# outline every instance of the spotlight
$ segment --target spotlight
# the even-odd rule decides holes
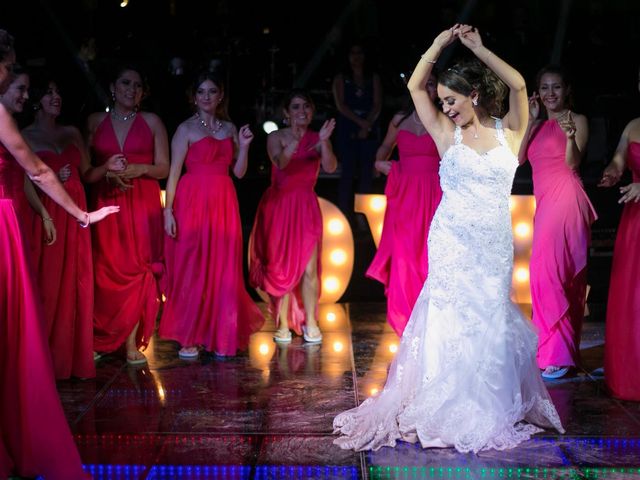
[[[274,131],[278,130],[278,127],[276,123],[270,120],[268,120],[263,123],[263,130],[268,134],[272,133]]]

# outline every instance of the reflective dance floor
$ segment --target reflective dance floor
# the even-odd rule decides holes
[[[177,343],[155,339],[147,351],[149,365],[129,368],[118,353],[99,360],[96,380],[59,382],[59,391],[86,468],[97,479],[392,479],[423,479],[636,478],[640,479],[640,404],[613,400],[605,394],[601,374],[603,345],[603,322],[586,322],[581,346],[585,368],[574,378],[547,383],[567,431],[563,436],[549,430],[512,450],[462,454],[450,449],[425,449],[401,442],[398,447],[360,453],[342,450],[332,444],[332,421],[335,415],[382,390],[388,366],[400,341],[386,324],[384,303],[322,304],[320,313],[324,342],[320,345],[305,344],[297,336],[289,346],[276,346],[272,340],[273,324],[269,323],[252,338],[249,353],[233,358],[202,357],[195,362],[177,359]]]

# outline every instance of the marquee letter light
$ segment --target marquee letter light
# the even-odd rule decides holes
[[[378,248],[382,232],[385,212],[387,203],[385,194],[355,194],[354,210],[365,215],[373,237],[376,248]]]

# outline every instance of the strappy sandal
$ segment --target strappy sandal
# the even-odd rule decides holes
[[[273,339],[276,343],[280,343],[285,344],[291,343],[292,339],[292,335],[290,331],[288,329],[286,330],[278,330],[274,333],[273,338]]]
[[[199,355],[200,352],[198,347],[194,346],[190,347],[184,347],[179,350],[178,354],[179,358],[188,360],[197,359]]]
[[[136,351],[136,358],[131,358],[128,353],[126,358],[127,364],[135,366],[136,365],[142,365],[147,363],[147,359],[145,355],[142,352]],[[141,357],[138,356],[139,353]]]
[[[571,367],[564,367],[548,366],[541,374],[543,378],[548,379],[558,379],[564,377],[569,371]]]
[[[313,336],[309,334],[309,331],[306,326],[302,326],[303,333],[303,337],[306,342],[313,343],[321,343],[323,339],[322,333],[318,327],[314,327],[313,332],[317,334]]]

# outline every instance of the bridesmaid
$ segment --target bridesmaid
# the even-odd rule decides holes
[[[199,74],[193,85],[196,113],[179,125],[171,144],[172,162],[166,190],[166,206],[164,210],[166,268],[167,272],[167,297],[160,325],[159,336],[179,341],[182,347],[178,354],[182,358],[197,358],[200,346],[221,356],[229,356],[248,347],[250,334],[258,330],[264,322],[263,316],[245,289],[242,268],[242,233],[238,202],[233,182],[229,175],[230,167],[237,178],[242,178],[247,171],[248,151],[253,135],[247,124],[238,130],[228,119],[223,83],[215,73],[207,72]],[[184,164],[186,168],[185,176],[180,177]]]
[[[125,342],[128,364],[143,364],[147,359],[139,349],[145,349],[154,329],[160,305],[160,297],[156,278],[162,274],[162,252],[163,240],[161,194],[158,180],[167,177],[169,169],[168,141],[165,127],[157,115],[138,110],[144,91],[142,76],[135,67],[126,66],[119,69],[110,86],[113,102],[110,112],[95,112],[88,117],[88,143],[92,150],[95,168],[87,182],[97,182],[91,195],[94,206],[117,205],[121,207],[120,215],[108,219],[93,230],[92,234],[95,281],[94,326],[94,349],[98,354],[115,351]]]
[[[85,228],[119,209],[115,206],[88,213],[76,205],[66,192],[53,171],[36,156],[25,142],[8,110],[0,102],[0,305],[0,406],[0,479],[16,475],[27,477],[42,476],[49,480],[60,480],[90,478],[84,471],[57,393],[51,359],[43,326],[42,310],[34,276],[27,258],[26,245],[27,227],[17,213],[24,210],[26,202],[23,188],[25,171],[32,181],[59,204]],[[12,36],[0,29],[0,94],[4,93],[11,79],[11,70],[15,60]]]
[[[627,125],[622,134],[612,161],[605,170],[599,185],[603,187],[609,187],[619,183],[625,168],[630,168],[633,182],[620,188],[621,197],[618,203],[623,203],[624,207],[616,238],[607,306],[605,345],[605,381],[608,389],[613,396],[625,400],[640,401],[640,378],[636,369],[640,362],[640,251],[638,247],[640,232],[640,118],[636,118]]]
[[[387,134],[376,154],[375,168],[388,176],[385,191],[387,199],[383,231],[377,252],[366,273],[368,277],[384,283],[387,299],[387,320],[396,333],[401,337],[428,273],[427,239],[431,221],[442,196],[438,174],[440,158],[435,144],[418,118],[412,103],[409,108],[394,115],[388,127]],[[437,96],[435,76],[431,75],[426,85],[429,96],[433,102]],[[389,161],[389,156],[397,144],[400,160],[396,162]]]
[[[29,225],[35,220],[41,221],[43,226],[43,234],[45,242],[52,245],[56,239],[56,230],[51,218],[45,207],[40,201],[37,192],[25,174],[24,181],[24,191],[28,202],[21,202],[14,207],[21,209],[16,212],[18,216],[22,221],[23,225]],[[0,95],[0,102],[11,115],[15,117],[23,113],[26,104],[29,98],[30,77],[26,69],[16,63],[12,69],[12,73],[10,82],[5,92]],[[31,240],[27,239],[30,253],[33,246]],[[29,261],[33,261],[33,256],[29,254]]]
[[[264,194],[259,204],[250,241],[250,281],[253,286],[266,292],[270,297],[269,308],[277,327],[274,337],[275,342],[286,343],[292,342],[291,328],[306,341],[317,343],[323,340],[317,321],[317,306],[320,293],[320,268],[322,231],[323,227],[320,209],[314,189],[320,166],[327,172],[335,171],[337,162],[330,141],[330,137],[335,127],[335,119],[326,120],[318,133],[309,128],[315,109],[312,99],[307,92],[295,88],[285,100],[284,115],[289,127],[270,133],[267,139],[267,150],[272,163],[271,185]]]
[[[570,110],[570,89],[563,69],[557,66],[546,66],[537,75],[537,92],[529,99],[530,119],[527,133],[528,146],[525,150],[532,167],[534,191],[536,201],[530,274],[533,320],[539,331],[538,362],[543,377],[549,379],[561,378],[579,363],[579,348],[586,293],[587,250],[590,239],[590,225],[598,218],[583,188],[578,171],[588,138],[587,118]],[[541,102],[546,112],[546,119],[538,119]]]
[[[93,345],[93,270],[90,232],[71,220],[62,207],[40,191],[39,200],[48,216],[34,221],[32,225],[32,240],[38,285],[43,296],[46,331],[49,341],[56,378],[63,379],[71,377],[90,378],[95,376],[95,366],[92,355]],[[61,112],[62,100],[56,81],[46,76],[32,76],[30,91],[35,115],[33,123],[24,129],[22,133],[32,150],[50,167],[56,172],[69,195],[82,209],[86,209],[85,191],[80,176],[91,175],[91,169],[81,134],[76,127],[58,124],[57,119]],[[57,240],[51,245],[45,228],[51,224],[56,226]]]

